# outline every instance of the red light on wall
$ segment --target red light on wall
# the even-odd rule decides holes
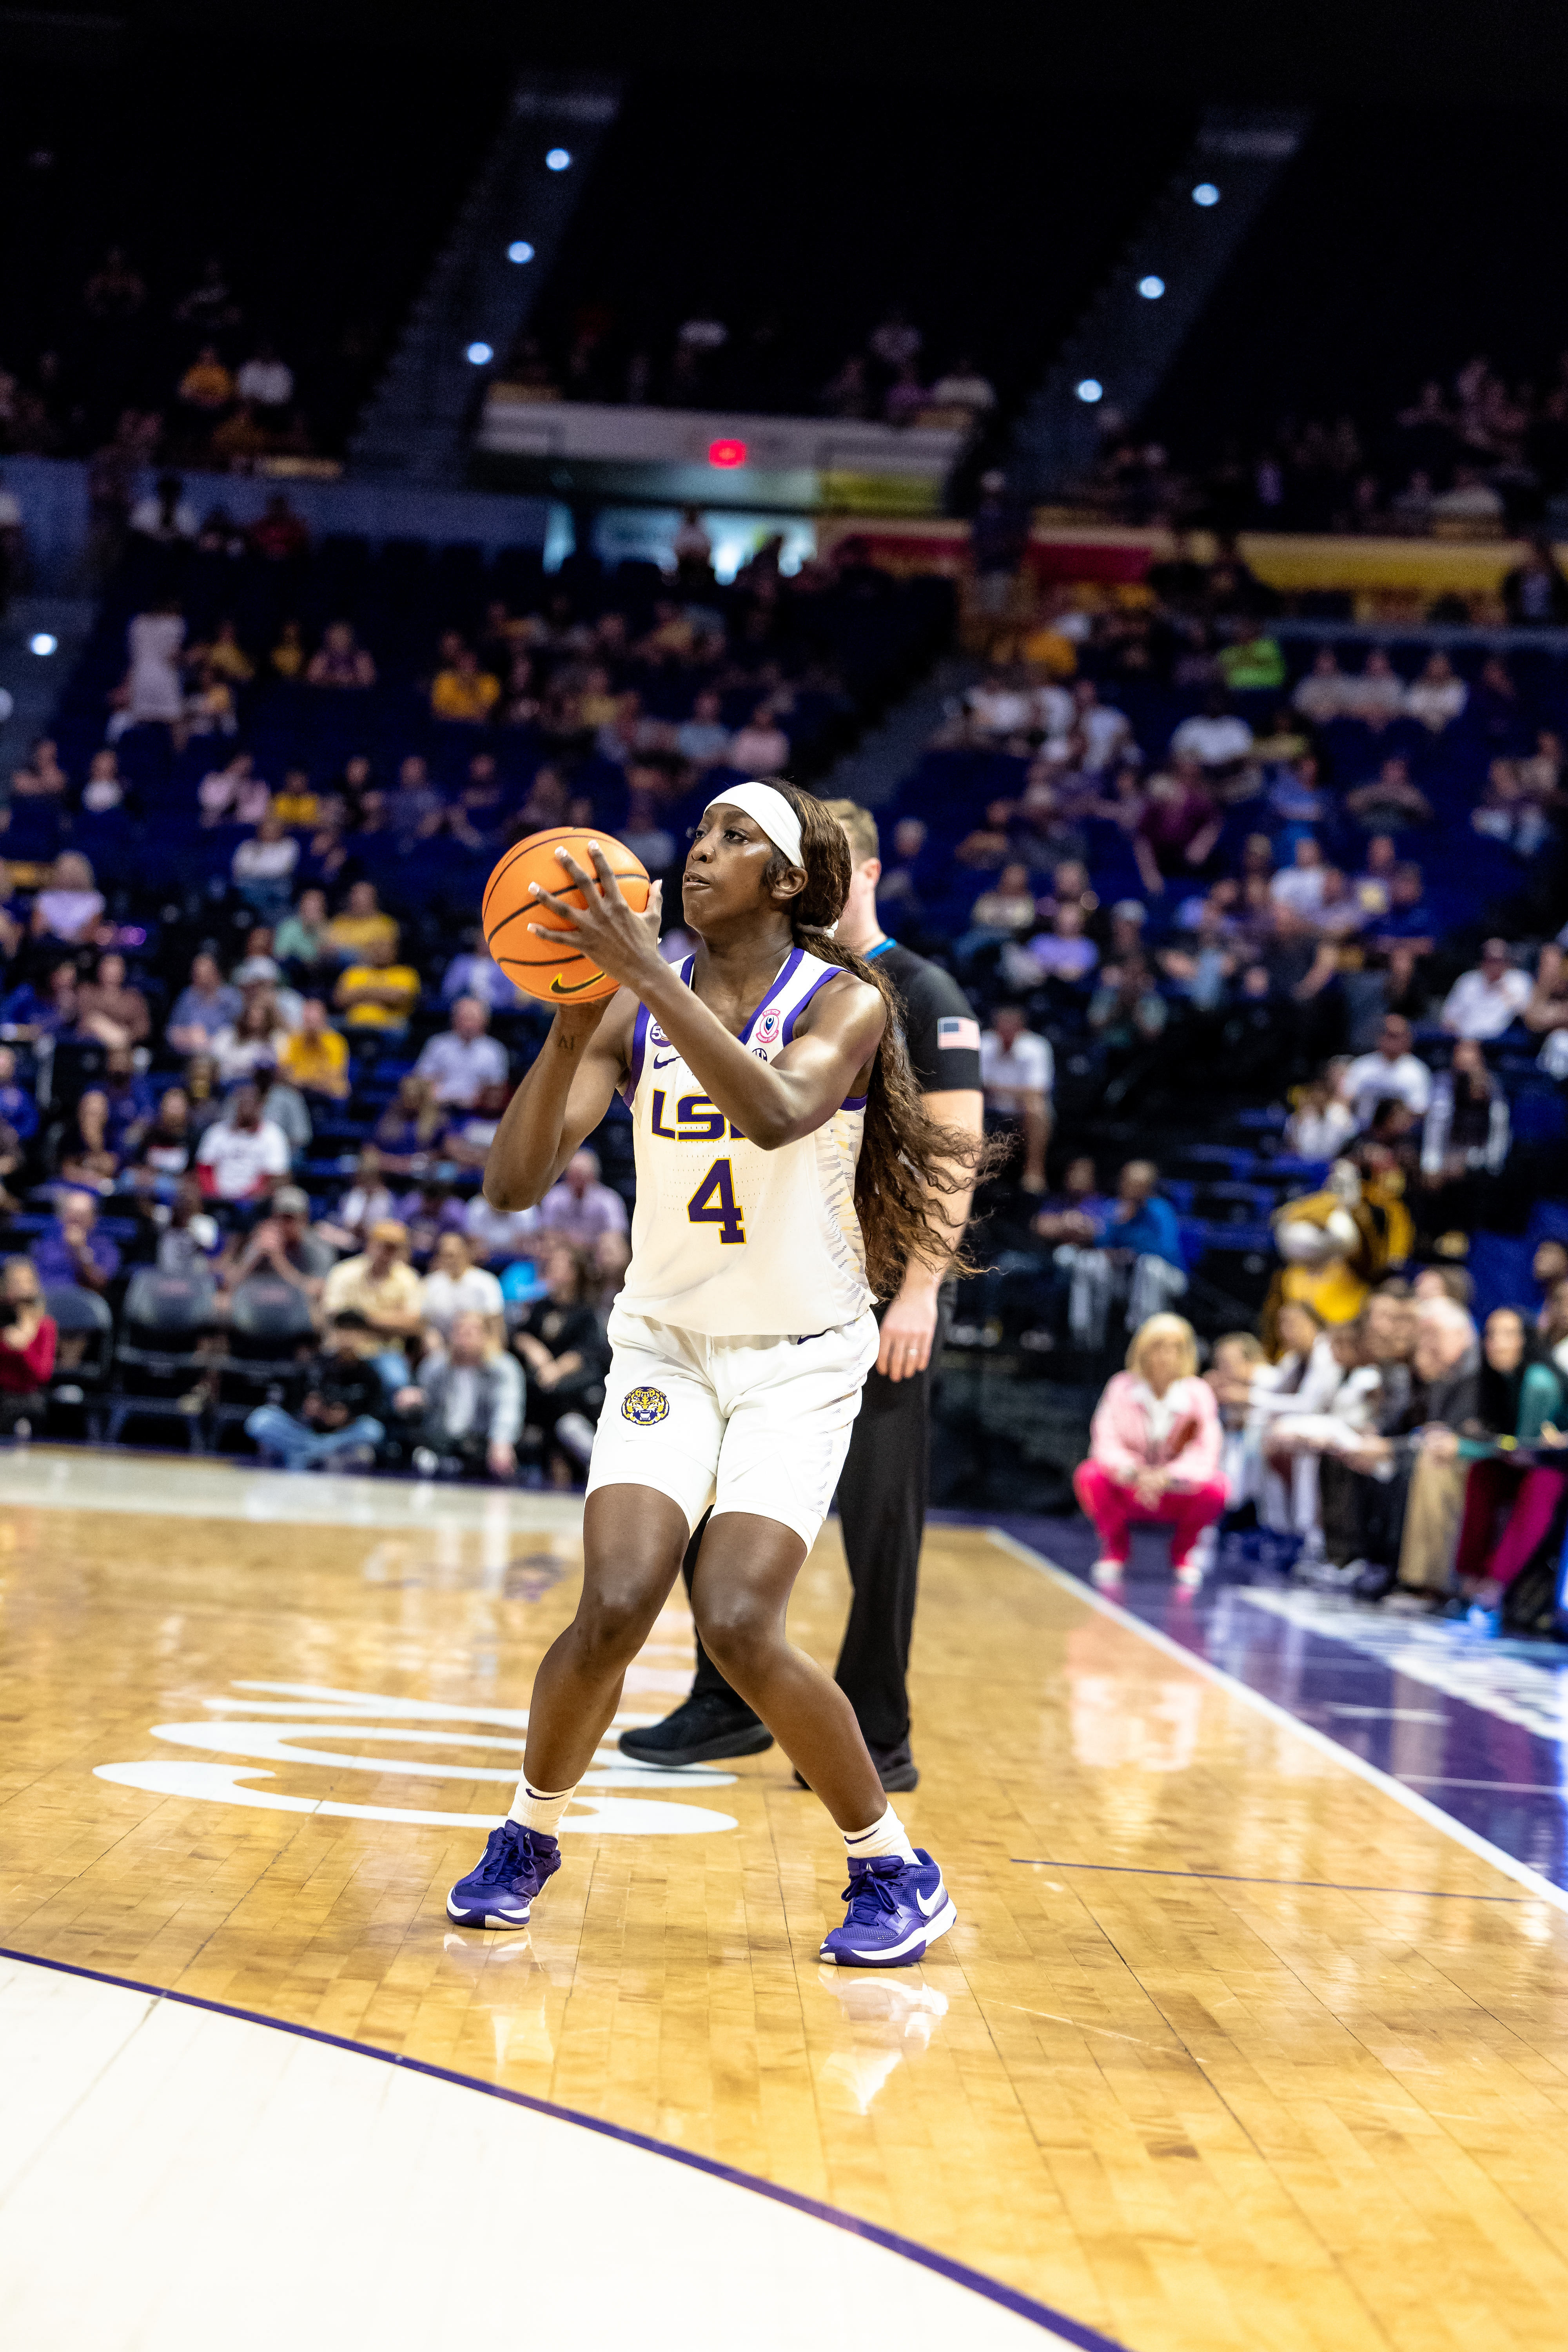
[[[721,469],[732,469],[742,466],[746,463],[748,453],[746,442],[738,439],[720,438],[710,443],[708,454],[710,465]]]

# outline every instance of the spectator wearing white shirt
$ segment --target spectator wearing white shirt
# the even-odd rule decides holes
[[[1339,1155],[1356,1130],[1356,1117],[1344,1097],[1343,1082],[1351,1065],[1343,1056],[1330,1063],[1324,1072],[1301,1088],[1283,1134],[1288,1151],[1307,1161],[1331,1161]]]
[[[231,862],[232,879],[248,907],[269,920],[278,920],[290,910],[289,883],[300,858],[300,844],[274,814],[263,815],[253,837],[237,845]]]
[[[1100,702],[1097,688],[1091,680],[1079,680],[1072,688],[1074,709],[1073,726],[1082,734],[1086,748],[1084,769],[1097,775],[1127,761],[1137,761],[1139,755],[1126,713]]]
[[[237,391],[239,400],[251,403],[261,412],[285,410],[294,396],[294,374],[271,342],[264,340],[259,343],[254,355],[241,365],[237,377]]]
[[[1054,1083],[1054,1055],[1048,1040],[1027,1030],[1022,1007],[1003,1004],[994,1011],[992,1027],[982,1036],[980,1068],[987,1117],[1001,1125],[1022,1127],[1024,1147],[1023,1189],[1032,1194],[1045,1192],[1046,1155],[1051,1127],[1051,1094]]]
[[[416,1074],[429,1083],[437,1102],[470,1109],[485,1087],[507,1083],[509,1069],[506,1049],[487,1033],[489,1014],[486,1006],[473,996],[463,996],[453,1004],[449,1030],[427,1041],[416,1064]]]
[[[1341,1091],[1352,1108],[1359,1129],[1368,1127],[1381,1104],[1391,1100],[1402,1103],[1417,1119],[1425,1117],[1432,1098],[1432,1077],[1428,1067],[1411,1050],[1413,1034],[1410,1024],[1401,1015],[1388,1014],[1382,1023],[1377,1049],[1354,1058],[1344,1074]]]
[[[485,1265],[508,1264],[532,1254],[541,1239],[540,1213],[536,1208],[514,1212],[498,1210],[486,1201],[481,1191],[471,1198],[465,1210],[464,1227],[477,1263]]]
[[[1310,921],[1317,915],[1323,903],[1327,869],[1320,845],[1311,835],[1302,835],[1296,841],[1293,865],[1273,875],[1269,884],[1270,898]]]
[[[1534,992],[1529,976],[1514,966],[1508,942],[1495,938],[1484,942],[1479,966],[1458,976],[1446,998],[1440,1013],[1441,1025],[1455,1036],[1476,1042],[1488,1042],[1497,1038],[1521,1019]]]
[[[237,1087],[225,1118],[207,1129],[196,1152],[196,1167],[205,1197],[232,1202],[259,1199],[268,1195],[277,1181],[288,1174],[290,1163],[289,1145],[282,1129],[263,1115],[260,1093],[253,1083]]]
[[[1447,655],[1436,651],[1429,658],[1419,677],[1410,685],[1405,695],[1405,710],[1436,735],[1440,733],[1464,712],[1468,701],[1468,688],[1456,674]]]
[[[769,703],[759,704],[748,723],[738,731],[730,743],[726,762],[749,777],[765,778],[777,773],[787,764],[790,755],[789,739],[777,723]]]
[[[1406,688],[1385,652],[1374,647],[1367,656],[1361,674],[1346,680],[1346,711],[1374,729],[1384,727],[1403,714],[1406,707]]]
[[[1236,772],[1250,756],[1254,741],[1253,730],[1245,719],[1227,709],[1223,692],[1215,688],[1206,698],[1205,710],[1179,723],[1171,739],[1170,751],[1173,759],[1190,758],[1198,761],[1209,780]]]
[[[1345,712],[1349,707],[1348,682],[1331,646],[1321,646],[1309,673],[1300,680],[1291,697],[1292,708],[1313,725],[1321,725]]]
[[[425,1281],[422,1306],[426,1325],[444,1344],[458,1314],[468,1311],[484,1317],[492,1339],[503,1338],[503,1301],[500,1280],[475,1262],[475,1252],[466,1234],[447,1231],[437,1241]]]

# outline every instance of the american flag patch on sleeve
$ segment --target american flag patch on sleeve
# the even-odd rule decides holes
[[[939,1049],[963,1049],[978,1051],[981,1044],[980,1024],[973,1017],[940,1017],[937,1024],[937,1044]]]

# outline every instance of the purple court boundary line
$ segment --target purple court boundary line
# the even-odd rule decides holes
[[[1127,2352],[1127,2347],[1113,2338],[962,2263],[859,2217],[724,2163],[540,2097],[372,2044],[229,2004],[1,1945],[0,1957],[293,2035],[502,2100],[544,2116],[568,2123],[668,2159],[775,2201],[902,2257],[992,2301],[1083,2352]]]
[[[1180,1879],[1363,1893],[1419,1898],[1510,1904],[1524,1903],[1533,1899],[1527,1895],[1515,1897],[1444,1890],[1394,1888],[1333,1882],[1325,1882],[1130,1865],[1114,1865],[1034,1857],[1009,1857],[1018,1866],[1034,1866],[1117,1874],[1158,1875]]]

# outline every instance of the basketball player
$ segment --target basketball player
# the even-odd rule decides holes
[[[928,1486],[929,1423],[933,1363],[939,1361],[952,1300],[942,1279],[959,1244],[970,1200],[967,1172],[959,1190],[937,1195],[932,1207],[947,1224],[951,1251],[940,1261],[912,1258],[882,1313],[877,1364],[868,1378],[839,1483],[838,1507],[853,1598],[835,1677],[851,1703],[885,1791],[913,1790],[920,1777],[910,1751],[907,1676]],[[977,1023],[956,981],[884,934],[877,919],[876,886],[881,871],[877,824],[870,812],[843,799],[824,804],[844,827],[854,863],[850,888],[834,936],[889,978],[900,999],[911,1069],[930,1118],[981,1139],[984,1131]],[[762,1751],[773,1744],[770,1733],[698,1644],[697,1675],[689,1697],[662,1722],[621,1734],[622,1750],[641,1762],[678,1768]],[[700,1543],[700,1530],[682,1566],[689,1582]]]
[[[849,1859],[847,1919],[823,1941],[821,1957],[847,1966],[915,1962],[956,1917],[937,1864],[910,1844],[841,1690],[784,1636],[788,1596],[830,1502],[879,1339],[870,1302],[913,1256],[941,1257],[948,1237],[932,1199],[963,1181],[973,1142],[931,1121],[918,1097],[884,982],[830,933],[848,894],[851,863],[844,830],[813,797],[783,783],[734,786],[704,811],[683,871],[683,918],[700,946],[678,971],[657,954],[658,908],[634,915],[596,845],[592,875],[559,853],[586,906],[541,893],[586,957],[622,984],[613,1000],[563,1010],[501,1121],[486,1166],[486,1197],[508,1211],[537,1203],[620,1087],[633,1110],[637,1189],[631,1265],[609,1325],[614,1355],[584,1502],[584,1584],[574,1622],[551,1647],[535,1679],[520,1790],[477,1869],[450,1890],[447,1913],[463,1925],[515,1928],[559,1864],[558,1823],[618,1706],[623,1680],[675,1581],[692,1529],[712,1506],[693,1580],[692,1605],[704,1648],[789,1755],[843,1832]]]

